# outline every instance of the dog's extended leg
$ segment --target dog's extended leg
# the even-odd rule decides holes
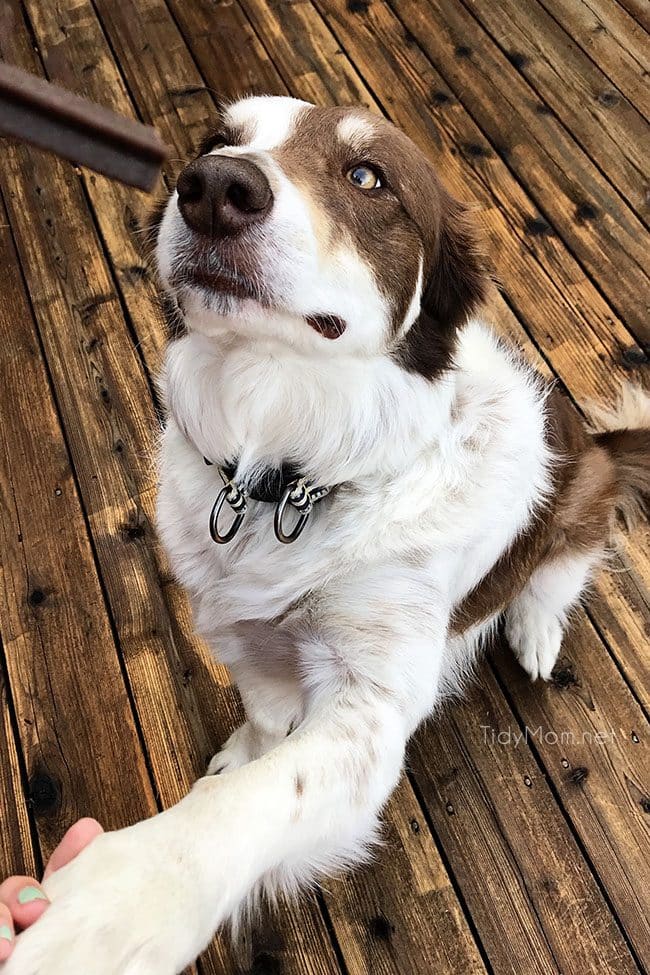
[[[265,886],[279,885],[288,890],[308,882],[320,873],[358,860],[369,842],[373,841],[378,812],[399,778],[408,731],[403,714],[384,691],[356,688],[322,700],[299,729],[263,757],[227,775],[200,780],[187,800],[187,821],[193,831],[205,831],[207,859],[213,863],[221,859],[224,870],[216,879],[226,897],[215,899],[214,927],[235,913],[259,883]],[[223,846],[229,850],[224,863]],[[229,889],[222,889],[227,877]]]
[[[294,890],[320,874],[359,860],[375,837],[379,811],[399,779],[407,738],[435,701],[444,637],[444,623],[437,637],[397,640],[388,648],[369,626],[372,645],[363,645],[357,632],[347,646],[324,637],[314,637],[303,651],[313,670],[306,675],[308,709],[305,721],[280,744],[264,756],[227,775],[200,780],[185,801],[188,828],[205,839],[201,859],[205,888],[222,892],[215,900],[211,928],[237,913],[253,892],[263,887],[274,893]]]
[[[71,864],[47,879],[46,890],[54,902],[39,922],[22,935],[5,975],[45,971],[50,975],[92,971],[97,975],[114,975],[137,971],[139,975],[177,975],[205,946],[219,924],[237,915],[255,889],[267,883],[288,891],[318,874],[357,860],[374,837],[379,811],[399,778],[406,739],[435,702],[449,610],[437,608],[431,588],[410,577],[398,579],[395,570],[361,588],[347,579],[337,593],[329,593],[322,612],[332,611],[302,643],[304,684],[308,702],[304,722],[271,752],[229,774],[202,778],[184,800],[163,814],[129,828],[101,836]]]

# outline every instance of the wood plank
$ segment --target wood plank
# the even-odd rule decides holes
[[[251,38],[249,54],[251,61],[250,74],[261,51],[264,65],[272,52],[274,75],[267,88],[267,94],[286,94],[290,91],[300,90],[304,98],[321,104],[361,102],[370,106],[371,100],[362,83],[358,85],[344,68],[345,56],[341,49],[331,49],[332,60],[319,59],[316,63],[310,56],[310,38],[313,25],[303,20],[304,31],[301,37],[294,32],[288,38],[282,31],[281,10],[277,4],[267,10],[263,6],[232,3],[214,5],[207,0],[185,5],[181,0],[168,0],[168,4],[174,15],[208,85],[218,90],[225,88],[226,97],[237,97],[240,88],[227,72],[224,76],[221,63],[203,42],[203,36],[218,36],[223,32],[229,33],[233,22],[243,21]],[[294,4],[292,14],[301,19],[303,4]],[[260,30],[257,14],[264,18],[264,30]]]
[[[432,972],[477,973],[486,969],[471,938],[456,895],[408,779],[404,776],[387,806],[382,846],[370,866],[355,871],[342,881],[326,884],[329,894],[327,901],[350,975],[428,975]]]
[[[286,90],[266,47],[260,42],[244,12],[235,2],[218,2],[213,4],[196,4],[170,3],[168,7],[178,25],[187,46],[184,57],[184,66],[194,57],[203,78],[207,78],[203,66],[209,63],[212,67],[209,88],[219,99],[235,99],[247,94],[284,94]]]
[[[410,32],[483,131],[494,148],[525,187],[547,221],[551,223],[633,333],[642,341],[650,341],[645,295],[648,285],[646,232],[634,213],[628,208],[552,113],[548,114],[539,98],[462,4],[443,4],[438,0],[400,0],[392,5]],[[379,5],[372,3],[368,15],[378,12]],[[505,128],[501,119],[509,119]]]
[[[0,878],[13,874],[37,875],[40,865],[40,853],[33,847],[27,803],[18,756],[19,743],[16,739],[12,725],[10,709],[10,686],[0,670],[0,768],[2,772],[0,779],[0,822],[2,826],[0,833]],[[0,659],[4,662],[4,649],[0,643]]]
[[[496,667],[522,726],[530,730],[532,743],[578,835],[640,960],[650,957],[650,882],[648,809],[650,805],[650,728],[603,648],[585,616],[580,614],[566,636],[555,679],[550,685],[532,684],[505,647],[496,657]]]
[[[496,972],[578,975],[637,971],[635,964],[545,780],[526,743],[504,747],[495,736],[518,733],[520,729],[487,666],[480,671],[480,681],[462,701],[417,734],[410,752],[413,774],[436,832],[441,839],[493,967]]]
[[[27,9],[48,76],[73,91],[85,94],[115,111],[137,118],[122,75],[115,62],[92,8],[88,3],[74,4],[61,0],[55,4],[29,3]],[[156,288],[141,246],[140,224],[152,201],[145,196],[92,173],[84,172],[83,176],[88,194],[93,204],[101,234],[109,249],[114,276],[131,318],[131,322],[144,357],[153,372],[157,367],[165,342]],[[214,112],[214,103],[197,72],[178,61],[173,32],[164,31],[164,25],[145,4],[146,31],[132,7],[126,11],[134,17],[134,32],[128,58],[142,64],[142,76],[149,79],[149,87],[156,106],[155,118],[144,119],[156,126],[164,139],[177,153],[165,168],[167,176],[178,168],[179,160],[187,157],[204,133]],[[160,72],[167,62],[175,72],[171,79]],[[137,77],[130,83],[137,86]]]
[[[646,31],[650,31],[650,8],[646,0],[616,0],[616,4],[626,10]]]
[[[6,291],[0,310],[0,392],[3,432],[0,471],[0,549],[3,554],[0,585],[0,628],[43,858],[48,858],[66,826],[82,815],[94,815],[113,829],[155,812],[152,790],[105,609],[82,512],[41,353],[6,219],[0,233],[0,256]],[[23,843],[25,866],[31,866],[32,855],[20,790],[13,825]],[[19,189],[5,190],[5,198],[13,206]]]
[[[594,581],[587,605],[589,613],[602,637],[606,640],[626,680],[643,709],[646,716],[650,716],[650,656],[648,649],[650,630],[650,598],[648,594],[648,567],[650,563],[650,531],[645,523],[637,528],[632,539],[625,539],[619,547],[619,553]],[[628,550],[644,556],[645,577],[640,577],[630,565]]]
[[[610,0],[541,0],[545,8],[564,28],[575,43],[582,48],[619,90],[646,118],[650,111],[650,95],[647,81],[650,64],[649,54],[650,38],[646,32],[650,27],[650,5],[644,0],[640,0],[638,14],[645,13],[647,22],[645,29],[617,3]]]
[[[14,873],[34,875],[41,864],[40,851],[33,848],[26,793],[21,765],[24,760],[20,741],[14,732],[15,708],[7,673],[7,653],[0,637],[0,768],[1,772],[0,807],[0,878]],[[5,312],[10,320],[15,316],[29,315],[29,309],[25,300],[19,275],[17,257],[10,233],[4,202],[0,197],[0,266],[7,269],[4,280],[9,290]],[[10,525],[12,499],[6,492],[7,483],[1,471],[5,469],[4,458],[2,454],[0,470],[0,524]],[[0,353],[0,383],[6,388],[6,357],[10,350],[3,344]],[[0,589],[5,589],[5,552],[0,562]],[[10,444],[3,424],[3,440],[10,449],[16,449],[16,445]],[[3,630],[3,619],[0,613],[0,636]]]
[[[647,195],[647,155],[643,150],[644,144],[650,144],[650,127],[637,108],[613,88],[607,77],[580,49],[537,0],[530,0],[524,5],[514,0],[502,0],[497,6],[486,0],[471,0],[471,11],[489,33],[499,48],[551,110],[555,112],[565,127],[639,216],[647,222],[650,205]],[[650,86],[645,85],[644,109],[650,107]]]
[[[40,850],[34,849],[28,810],[26,790],[20,762],[24,760],[21,745],[14,732],[12,716],[15,716],[15,707],[8,678],[7,655],[3,642],[0,638],[0,768],[2,772],[0,794],[0,877],[15,874],[35,875],[41,865]],[[10,233],[4,202],[0,197],[0,266],[7,269],[5,284],[9,287],[7,314],[10,320],[15,316],[29,315],[29,310],[23,294],[21,299],[22,283],[19,279],[17,257]],[[7,484],[2,473],[5,468],[3,456],[0,468],[0,525],[10,525],[12,499],[6,493]],[[3,342],[4,355],[0,350],[0,383],[6,388],[6,370],[5,357],[9,351]],[[0,562],[0,588],[5,589],[5,552]],[[2,440],[12,449],[16,446],[9,443],[6,429]],[[3,630],[3,617],[0,612],[0,635]]]

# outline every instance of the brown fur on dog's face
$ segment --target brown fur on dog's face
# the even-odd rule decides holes
[[[190,327],[210,330],[233,318],[263,334],[276,334],[296,345],[326,347],[328,340],[342,350],[391,354],[403,367],[432,378],[449,364],[455,332],[483,298],[485,278],[463,206],[446,194],[430,162],[408,137],[384,120],[361,108],[320,108],[285,98],[251,98],[235,103],[224,114],[217,136],[202,145],[202,153],[244,159],[261,169],[275,197],[268,216],[236,237],[200,238],[182,221],[173,196],[162,223],[157,250],[163,278],[187,312]],[[245,296],[211,290],[205,284],[223,273],[239,275]],[[329,321],[338,323],[332,333],[323,326]]]

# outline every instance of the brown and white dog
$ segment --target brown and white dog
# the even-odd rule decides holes
[[[629,391],[618,431],[590,434],[554,392],[475,315],[485,294],[486,276],[464,208],[443,189],[432,165],[404,134],[362,109],[322,109],[287,98],[250,98],[229,106],[219,130],[183,172],[157,223],[157,257],[162,283],[180,328],[169,346],[161,384],[169,413],[160,453],[159,529],[174,568],[192,598],[197,627],[237,679],[248,719],[223,747],[188,797],[163,815],[99,838],[69,866],[51,876],[45,887],[54,904],[21,939],[2,975],[173,975],[194,959],[218,928],[260,892],[289,892],[338,867],[358,861],[375,837],[380,810],[399,778],[407,738],[442,699],[460,688],[484,637],[503,613],[511,648],[533,678],[551,676],[566,620],[606,549],[615,512],[650,491],[650,398]]]

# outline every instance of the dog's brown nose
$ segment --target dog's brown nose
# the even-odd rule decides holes
[[[267,178],[258,166],[247,159],[215,155],[205,155],[191,163],[182,170],[177,181],[178,205],[185,222],[193,229],[203,235],[217,238],[237,235],[248,226],[262,220],[270,210],[273,202],[273,195]]]

